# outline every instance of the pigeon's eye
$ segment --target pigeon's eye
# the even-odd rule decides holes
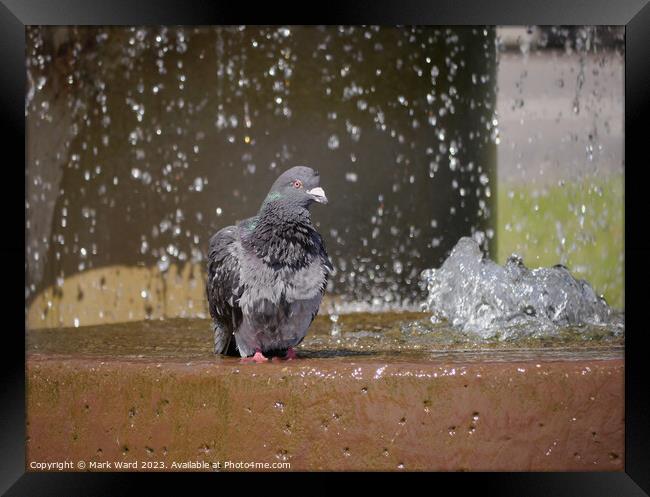
[[[301,180],[294,180],[293,183],[292,182],[294,188],[298,189],[302,188],[303,184]]]

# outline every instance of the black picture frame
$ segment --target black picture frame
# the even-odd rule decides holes
[[[604,495],[643,495],[650,492],[650,398],[647,394],[649,375],[645,362],[645,330],[642,323],[647,292],[642,291],[649,278],[650,242],[646,219],[650,211],[645,204],[647,189],[643,174],[648,167],[646,125],[650,110],[650,5],[647,0],[557,0],[533,1],[495,0],[488,2],[461,0],[428,1],[424,0],[368,1],[331,0],[319,8],[310,3],[287,3],[284,7],[272,2],[257,6],[219,1],[161,0],[132,1],[72,0],[0,0],[0,123],[5,152],[3,174],[6,191],[0,196],[3,233],[0,254],[4,260],[5,311],[3,315],[2,380],[0,388],[0,442],[2,462],[0,466],[0,491],[16,496],[63,495],[124,495],[136,476],[127,474],[25,473],[25,335],[18,332],[26,320],[22,305],[17,301],[20,291],[18,256],[25,250],[20,217],[14,213],[20,201],[16,185],[21,183],[17,162],[25,162],[25,26],[29,25],[286,24],[470,25],[474,24],[525,25],[539,24],[588,25],[626,25],[625,71],[625,195],[626,331],[625,370],[626,415],[625,434],[625,473],[562,473],[418,474],[420,479],[441,478],[461,490],[470,485],[480,485],[483,493],[505,495]],[[235,479],[238,486],[250,484],[249,475],[202,475],[208,485]],[[269,484],[290,485],[290,475],[269,475]],[[390,475],[393,484],[406,476]],[[381,475],[375,475],[372,480],[381,481]]]

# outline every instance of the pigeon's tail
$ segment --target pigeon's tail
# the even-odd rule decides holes
[[[239,356],[239,355],[233,333],[227,328],[217,324],[214,324],[214,354],[221,354],[229,356]]]

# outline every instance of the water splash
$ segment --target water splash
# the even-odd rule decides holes
[[[558,333],[561,328],[570,326],[593,325],[610,327],[614,333],[622,333],[624,328],[623,318],[609,307],[603,297],[598,296],[587,281],[575,279],[566,267],[559,265],[547,268],[528,269],[521,258],[513,254],[502,267],[484,256],[477,242],[473,238],[462,237],[440,268],[423,270],[422,279],[427,288],[428,294],[424,308],[433,313],[432,322],[444,319],[466,332],[474,333],[484,338],[495,336],[505,338],[524,329],[531,334],[552,336]]]
[[[207,240],[218,229],[251,216],[279,172],[300,161],[321,169],[325,189],[337,192],[337,201],[315,215],[336,268],[327,292],[369,305],[409,306],[419,298],[417,283],[422,261],[439,260],[462,231],[493,226],[488,186],[494,196],[494,141],[491,137],[496,91],[492,82],[496,73],[495,28],[340,26],[314,27],[288,26],[164,27],[33,27],[27,29],[27,88],[25,106],[28,128],[26,290],[31,323],[43,321],[45,305],[33,303],[50,291],[56,278],[68,281],[79,273],[108,268],[146,267],[169,276],[193,263],[192,272],[204,271]],[[59,317],[66,304],[58,291],[48,315],[52,323],[70,324]],[[108,317],[112,308],[132,306],[125,289],[100,310]],[[454,194],[432,200],[435,191],[447,188],[454,180]],[[430,221],[452,219],[442,234]],[[203,308],[204,295],[198,293],[193,308]]]

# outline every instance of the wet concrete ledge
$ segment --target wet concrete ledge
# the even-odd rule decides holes
[[[170,360],[110,359],[28,354],[27,461],[110,461],[137,462],[139,470],[173,470],[172,462],[290,462],[291,470],[622,471],[624,464],[624,367],[622,358],[529,361],[462,361],[441,359],[394,359],[368,357],[309,359],[256,365],[225,359],[184,362]],[[147,462],[158,463],[158,467],[145,468]]]

